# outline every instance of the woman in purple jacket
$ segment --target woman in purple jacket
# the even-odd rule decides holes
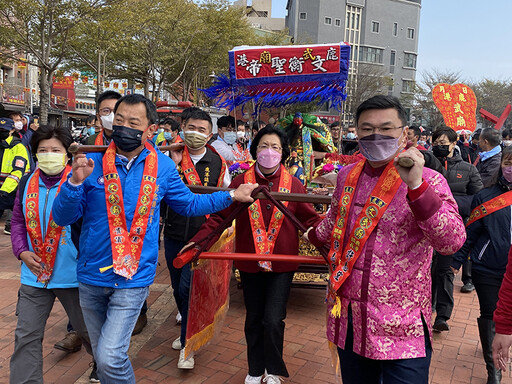
[[[11,238],[13,253],[21,262],[21,285],[19,290],[16,311],[18,318],[15,334],[15,347],[10,363],[10,383],[43,382],[43,370],[42,341],[46,323],[56,298],[60,301],[73,325],[82,339],[87,351],[92,355],[89,339],[80,307],[76,269],[78,251],[73,242],[71,226],[58,227],[52,219],[52,208],[53,202],[70,170],[68,148],[73,140],[68,129],[45,126],[34,133],[31,143],[38,160],[38,166],[33,173],[26,175],[20,182],[14,206],[11,227]],[[92,383],[96,376],[94,371],[91,375]]]

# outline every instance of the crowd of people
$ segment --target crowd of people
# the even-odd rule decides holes
[[[179,122],[171,117],[159,121],[154,104],[141,95],[122,95],[108,90],[97,98],[97,114],[87,120],[87,135],[82,144],[107,146],[105,153],[69,154],[73,139],[68,128],[39,124],[36,119],[14,112],[0,118],[1,161],[0,208],[6,219],[4,233],[11,235],[13,255],[21,261],[21,283],[18,297],[14,352],[10,364],[10,383],[43,382],[42,343],[45,325],[56,297],[63,305],[69,319],[67,336],[54,347],[72,353],[84,346],[92,360],[91,382],[136,383],[128,352],[131,335],[140,333],[147,323],[147,297],[155,276],[162,231],[164,251],[182,330],[169,347],[180,351],[177,368],[190,370],[195,367],[194,354],[185,352],[192,270],[189,264],[177,269],[173,263],[178,254],[211,233],[242,204],[249,204],[237,218],[235,252],[298,255],[300,235],[293,221],[268,200],[253,200],[250,193],[261,185],[274,192],[307,193],[303,183],[285,168],[291,150],[285,130],[256,120],[251,126],[228,115],[217,119],[216,135],[210,115],[197,107],[184,109]],[[285,202],[286,209],[307,227],[303,238],[319,248],[327,246],[330,274],[327,293],[327,337],[339,356],[343,383],[427,383],[433,344],[430,331],[447,332],[454,305],[454,276],[462,269],[463,292],[476,291],[480,302],[479,333],[490,384],[500,383],[512,340],[512,267],[506,268],[511,244],[512,166],[512,131],[483,128],[469,136],[442,125],[431,132],[407,123],[406,111],[396,98],[376,95],[359,105],[353,125],[330,124],[330,130],[336,155],[349,164],[339,170],[330,208],[322,219],[310,203]],[[244,382],[277,384],[289,376],[283,356],[286,309],[296,262],[237,261],[246,311],[244,330],[247,344],[248,373]],[[196,196],[185,185],[230,187],[230,191]],[[247,171],[232,178],[228,167],[236,162],[248,162]],[[173,150],[161,152],[156,146],[172,146]]]

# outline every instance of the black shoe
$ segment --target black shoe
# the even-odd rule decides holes
[[[467,282],[461,287],[460,292],[465,293],[469,293],[475,290],[475,287],[472,282]]]
[[[92,364],[92,369],[91,373],[89,377],[89,382],[92,383],[100,383],[100,381],[97,374],[97,365],[95,361],[94,361],[90,364]]]
[[[132,333],[132,336],[141,333],[144,328],[147,324],[147,315],[145,314],[141,314],[143,315],[139,315],[136,324]]]
[[[441,319],[436,319],[434,324],[433,327],[433,331],[438,332],[450,331],[449,330],[449,326],[445,320]]]
[[[4,229],[3,233],[9,235],[11,234],[11,226],[6,224],[4,228]]]

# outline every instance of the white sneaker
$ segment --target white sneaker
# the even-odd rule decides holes
[[[264,383],[271,384],[281,384],[282,380],[279,376],[270,374],[266,374],[264,379],[263,380]]]
[[[179,360],[176,366],[180,369],[193,369],[195,364],[194,359],[193,353],[190,353],[189,357],[185,360],[185,350],[183,347],[180,352]]]
[[[257,376],[259,377],[251,376],[248,374],[245,379],[245,384],[260,384],[263,376]]]
[[[175,350],[181,350],[182,348],[180,339],[181,339],[179,335],[178,338],[173,341],[172,344],[172,349]]]
[[[177,325],[181,324],[182,320],[182,316],[180,312],[178,312],[176,316],[176,323]]]

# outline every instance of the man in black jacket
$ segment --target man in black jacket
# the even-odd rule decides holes
[[[496,184],[500,175],[501,153],[501,136],[499,131],[493,128],[484,128],[480,134],[478,146],[480,149],[479,158],[476,165],[485,188]]]
[[[445,167],[444,175],[458,205],[460,215],[465,219],[470,215],[472,196],[483,188],[482,181],[476,167],[462,160],[459,149],[456,145],[457,141],[457,133],[449,127],[440,127],[432,135],[433,147],[433,153]],[[433,257],[432,272],[432,291],[433,305],[436,311],[436,318],[433,329],[438,332],[449,330],[448,321],[453,309],[453,285],[454,275],[450,267],[452,255],[442,255],[435,252]],[[470,274],[469,276],[463,276],[463,282],[465,286],[472,286]]]
[[[209,114],[199,109],[187,111],[183,126],[185,149],[181,152],[171,152],[171,156],[176,164],[180,175],[185,184],[201,185],[218,187],[222,186],[227,187],[232,182],[225,161],[207,142],[212,136],[212,122]],[[167,264],[170,274],[174,297],[182,317],[181,326],[181,335],[172,344],[172,349],[181,350],[177,366],[181,369],[194,369],[194,356],[185,359],[184,352],[186,337],[188,306],[191,278],[190,264],[186,264],[183,268],[179,269],[173,266],[173,262],[179,252],[198,231],[201,226],[206,220],[206,216],[196,217],[185,217],[180,215],[167,206],[162,204],[161,210],[164,222],[164,233],[165,255]]]

